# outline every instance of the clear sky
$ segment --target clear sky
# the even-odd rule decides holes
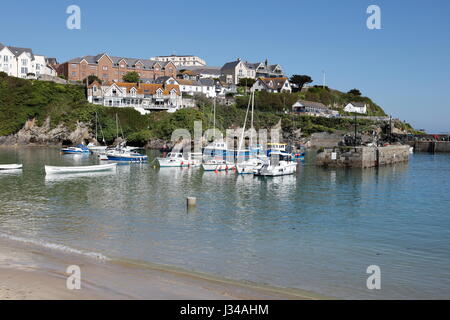
[[[21,1],[2,1],[0,15],[0,42],[7,45],[30,47],[37,53],[55,57],[61,62],[75,57],[106,52],[112,55],[146,58],[157,55],[180,54],[194,54],[204,58],[210,66],[219,66],[238,57],[248,61],[262,61],[268,57],[270,63],[280,63],[288,74],[308,74],[318,83],[322,84],[322,70],[326,71],[326,84],[333,88],[346,91],[356,87],[379,104],[390,114],[432,132],[450,132],[450,0],[421,1],[417,0],[296,0],[274,1],[231,0],[221,1],[202,0],[162,1],[139,0],[129,1],[78,0],[38,1],[25,0]],[[374,4],[381,8],[381,30],[370,30],[366,27],[367,7]],[[81,30],[66,29],[67,7],[74,4],[81,8]]]

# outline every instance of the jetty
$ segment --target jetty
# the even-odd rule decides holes
[[[358,168],[368,168],[381,166],[385,165],[405,162],[409,161],[410,150],[410,145],[388,145],[390,146],[379,147],[359,146],[351,147],[345,146],[321,149],[319,149],[316,159],[316,165],[320,166],[329,167]]]

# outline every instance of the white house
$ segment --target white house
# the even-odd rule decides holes
[[[48,62],[47,58],[42,55],[37,55],[33,54],[32,50],[28,48],[24,48],[5,46],[0,43],[0,62],[1,60],[0,70],[11,76],[23,78],[27,78],[31,76],[37,78],[41,75],[46,75],[55,76],[57,75],[55,70]]]
[[[256,79],[256,70],[250,67],[244,62],[239,58],[235,61],[226,63],[221,69],[221,76],[225,79],[226,83],[234,84],[238,84],[241,78],[249,78]]]
[[[274,93],[287,92],[292,92],[292,88],[290,83],[287,77],[269,78],[259,77],[256,81],[252,87],[252,91],[265,91]]]
[[[347,112],[355,113],[366,114],[367,112],[367,104],[363,102],[350,102],[345,106],[344,111]]]
[[[180,87],[181,92],[188,94],[192,96],[196,94],[202,94],[209,98],[217,96],[216,89],[215,80],[208,78],[202,78],[198,80],[187,80],[181,79],[177,80]]]

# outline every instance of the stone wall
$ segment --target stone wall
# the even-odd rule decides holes
[[[416,152],[420,152],[441,153],[450,153],[450,142],[448,141],[411,141],[413,142],[408,142],[410,146],[414,147],[414,151]]]
[[[396,163],[409,161],[409,145],[394,145],[396,146],[378,147],[338,147],[325,149],[317,154],[316,163],[319,166],[339,167],[358,168],[366,168],[379,166]]]

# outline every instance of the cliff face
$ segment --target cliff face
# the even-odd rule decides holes
[[[35,119],[29,120],[27,121],[21,130],[14,134],[0,137],[0,145],[61,145],[64,141],[68,144],[78,144],[85,140],[92,140],[93,138],[89,131],[88,126],[81,122],[77,122],[75,130],[71,131],[67,126],[61,124],[52,129],[50,126],[50,120],[48,117],[42,126],[38,126]]]

